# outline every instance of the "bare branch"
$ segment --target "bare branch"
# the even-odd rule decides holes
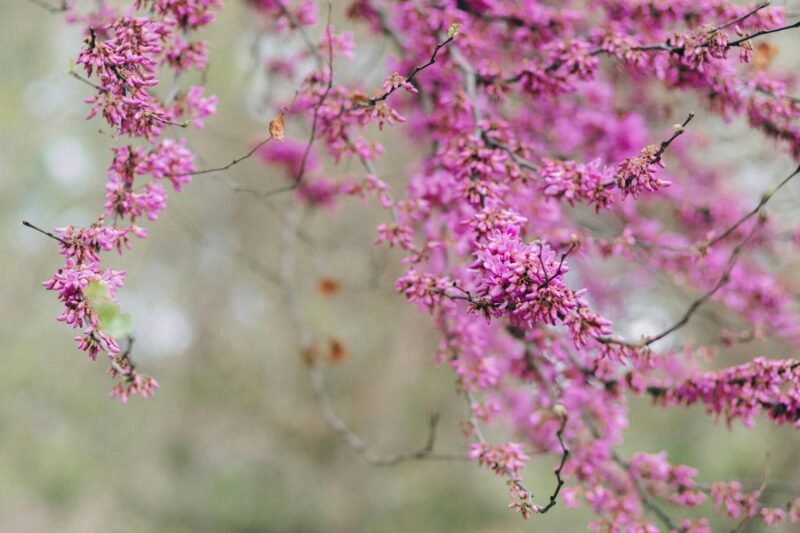
[[[711,240],[703,244],[703,248],[707,249],[725,239],[736,230],[740,226],[752,217],[758,214],[777,192],[787,184],[800,173],[800,165],[794,171],[774,187],[764,192],[761,197],[757,205],[749,212],[743,216],[719,235]]]
[[[758,223],[749,234],[732,250],[725,268],[717,283],[707,292],[693,302],[687,309],[682,317],[675,324],[659,334],[649,338],[644,345],[649,345],[665,337],[688,323],[694,313],[710,298],[722,287],[728,283],[731,271],[738,261],[739,256],[744,247],[760,227]]]
[[[270,134],[270,136],[256,144],[249,152],[242,156],[234,159],[226,165],[220,167],[210,168],[188,173],[178,174],[167,174],[168,177],[186,176],[187,175],[193,176],[223,171],[227,170],[252,156],[257,150],[267,143],[273,140],[273,138]]]
[[[59,242],[65,246],[69,246],[69,243],[63,239],[52,233],[42,229],[31,223],[23,219],[22,224],[25,226],[35,230]]]
[[[294,181],[290,184],[258,192],[259,196],[266,197],[294,190],[300,186],[304,177],[308,158],[315,142],[318,127],[320,110],[324,104],[332,89],[334,72],[333,69],[333,47],[331,33],[331,6],[329,3],[327,29],[329,46],[328,69],[328,78],[325,90],[314,108],[313,113],[311,131],[297,172],[294,177]]]
[[[316,45],[305,30],[303,26],[297,18],[285,5],[282,0],[276,0],[282,13],[287,19],[290,25],[300,35],[309,51],[314,58],[318,68],[321,70],[323,65],[323,60]],[[330,25],[330,16],[328,19],[328,28]]]
[[[403,462],[415,460],[468,460],[467,455],[442,454],[433,452],[436,436],[436,431],[439,419],[439,414],[432,415],[430,419],[428,436],[425,445],[417,451],[408,452],[387,456],[382,456],[373,451],[360,436],[349,427],[336,412],[328,395],[324,382],[322,370],[319,364],[312,364],[310,371],[313,392],[323,417],[327,424],[344,438],[346,442],[370,464],[374,466],[393,466]]]
[[[761,225],[758,222],[747,236],[734,247],[729,257],[725,270],[714,287],[691,303],[682,317],[673,325],[659,334],[645,338],[643,342],[639,343],[626,342],[608,337],[599,337],[595,340],[604,344],[613,344],[631,347],[645,347],[663,338],[686,325],[697,310],[723,286],[729,281],[729,275],[736,263],[743,248]],[[747,221],[761,212],[764,207],[776,193],[800,173],[800,165],[794,171],[774,187],[762,194],[760,201],[751,211],[744,215],[719,235],[700,246],[701,252],[720,242],[726,238]]]
[[[562,473],[568,459],[570,453],[563,440],[563,434],[568,420],[567,416],[562,416],[562,422],[556,434],[558,440],[562,450],[561,460],[559,465],[554,472],[557,484],[552,494],[550,495],[548,504],[542,507],[536,506],[534,508],[537,513],[543,514],[547,512],[556,505],[559,493],[565,483],[562,477]]]
[[[762,36],[780,32],[787,30],[796,28],[800,28],[800,21],[777,28],[769,30],[763,30],[728,43],[728,47],[740,46],[741,44],[754,38]]]
[[[745,20],[759,11],[765,8],[770,6],[770,1],[765,1],[755,6],[752,10],[733,20],[710,31],[709,33],[713,33],[717,31],[723,30],[735,25]]]
[[[720,289],[729,282],[731,271],[737,263],[740,255],[745,246],[761,226],[760,222],[753,227],[749,234],[745,237],[734,247],[729,256],[725,269],[714,286],[708,291],[692,302],[679,320],[674,324],[662,332],[653,336],[646,337],[639,343],[626,342],[608,337],[596,337],[597,341],[603,344],[614,344],[627,347],[642,348],[646,347],[665,337],[686,325],[692,317],[702,306],[707,301]]]
[[[55,14],[65,12],[68,10],[67,0],[61,0],[60,5],[53,5],[48,3],[43,0],[27,0],[31,3],[44,9],[50,13]]]

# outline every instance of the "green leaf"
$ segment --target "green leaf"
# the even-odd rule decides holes
[[[133,330],[133,317],[128,313],[118,313],[111,320],[103,323],[103,331],[107,334],[119,338],[127,335]]]
[[[84,296],[90,303],[100,322],[100,329],[107,334],[116,337],[120,337],[126,335],[131,332],[133,325],[133,320],[131,315],[127,313],[122,313],[119,305],[111,299],[108,287],[103,282],[92,280],[84,290]]]
[[[448,37],[452,39],[456,36],[461,25],[461,24],[457,23],[453,23],[450,27],[448,31]]]
[[[90,301],[93,305],[102,300],[110,300],[107,286],[103,283],[92,279],[84,290],[84,295],[86,299]]]

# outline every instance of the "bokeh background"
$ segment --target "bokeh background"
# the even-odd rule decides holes
[[[350,531],[387,532],[583,531],[590,515],[584,510],[556,510],[526,523],[507,509],[505,481],[464,461],[415,461],[389,467],[372,467],[323,421],[311,390],[308,370],[298,352],[298,338],[284,305],[277,275],[284,252],[282,235],[291,195],[265,199],[233,190],[232,183],[265,188],[284,183],[282,174],[253,158],[220,175],[199,176],[184,193],[170,195],[169,207],[157,223],[148,224],[152,236],[109,264],[129,271],[120,302],[135,317],[136,361],[162,383],[156,398],[122,405],[106,398],[112,385],[102,362],[93,363],[74,349],[71,330],[55,320],[61,306],[39,286],[62,262],[52,241],[20,225],[25,218],[43,227],[91,224],[100,210],[110,147],[116,144],[99,120],[85,121],[87,88],[66,73],[81,44],[80,30],[26,0],[0,2],[0,235],[4,244],[0,267],[0,347],[0,530],[17,532]],[[458,427],[466,412],[449,369],[435,367],[430,356],[438,341],[428,321],[393,292],[400,256],[370,244],[386,214],[373,204],[347,200],[331,211],[306,212],[301,221],[292,294],[322,350],[334,339],[347,351],[344,362],[323,367],[329,392],[338,413],[376,452],[388,455],[420,448],[426,440],[430,413],[441,414],[436,451],[465,455],[467,444]],[[651,409],[646,400],[633,400],[631,423],[622,452],[669,450],[671,460],[699,466],[702,480],[740,478],[755,489],[769,469],[768,500],[777,504],[800,494],[797,431],[760,420],[754,432],[712,423],[701,409]],[[264,137],[276,102],[290,97],[294,88],[264,76],[257,55],[297,49],[302,44],[270,36],[239,0],[230,0],[206,36],[212,44],[207,89],[220,97],[219,112],[202,131],[185,132],[204,165],[224,164]],[[709,161],[730,167],[732,184],[752,191],[754,198],[790,165],[738,122],[728,125],[700,116],[712,139]],[[354,30],[358,47],[356,60],[336,67],[337,76],[370,88],[381,85],[388,46],[343,20],[344,1],[332,3],[336,28]],[[379,163],[380,176],[401,191],[413,148],[391,132],[370,134],[392,148]],[[688,302],[673,295],[661,310],[632,296],[625,317],[634,329],[654,330],[648,316],[666,322]],[[553,457],[534,456],[525,479],[537,493],[551,490]],[[775,68],[797,69],[800,38],[796,32],[772,39],[780,49]],[[758,352],[777,357],[797,355],[789,347],[767,344],[740,347],[725,356],[734,363]],[[773,212],[796,218],[797,185],[774,201]],[[356,161],[340,165],[336,175],[362,176]],[[332,279],[341,287],[334,295],[320,293],[319,282]],[[287,135],[305,140],[308,131],[302,124],[290,124]],[[701,334],[712,322],[700,320],[684,335]],[[625,291],[622,278],[609,281],[611,290]],[[719,521],[714,530],[727,531],[733,524]],[[508,439],[499,428],[492,436]],[[742,531],[759,530],[750,523]]]

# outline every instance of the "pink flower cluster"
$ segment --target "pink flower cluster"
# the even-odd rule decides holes
[[[538,323],[555,324],[577,308],[576,298],[580,295],[568,290],[563,279],[569,268],[558,260],[555,253],[547,244],[525,244],[513,230],[491,233],[485,241],[477,244],[473,268],[481,279],[475,293],[494,310],[496,316],[508,316],[513,325],[531,327]]]
[[[469,456],[480,464],[489,468],[502,476],[515,476],[525,465],[529,458],[524,452],[523,444],[510,442],[502,445],[487,445],[475,443],[470,446],[470,451]]]
[[[93,106],[89,114],[89,119],[100,112],[111,127],[123,134],[151,139],[160,135],[164,127],[183,117],[198,120],[197,127],[203,127],[202,119],[214,112],[217,102],[216,97],[203,97],[203,87],[191,87],[186,94],[163,101],[151,91],[158,85],[158,70],[160,65],[169,64],[176,74],[191,69],[204,70],[207,59],[207,44],[203,41],[189,43],[183,36],[214,20],[212,8],[221,6],[221,0],[136,0],[134,7],[140,9],[147,7],[153,11],[153,17],[109,16],[102,22],[90,18],[85,43],[76,61],[90,78],[97,77],[96,95],[86,100]]]
[[[113,357],[121,350],[115,338],[103,332],[99,317],[84,293],[91,282],[99,283],[108,290],[110,297],[113,299],[118,288],[123,285],[125,272],[108,269],[101,270],[98,261],[92,260],[87,263],[75,263],[75,255],[68,255],[66,266],[55,273],[52,278],[41,284],[48,290],[57,291],[58,299],[64,304],[64,309],[57,319],[82,331],[75,339],[79,349],[86,352],[94,361],[101,351],[107,353],[109,357]],[[66,250],[81,248],[85,243],[73,244]]]
[[[706,499],[706,494],[699,489],[694,480],[698,472],[693,468],[683,465],[675,466],[668,464],[666,451],[658,454],[648,454],[640,452],[636,454],[629,460],[628,464],[631,475],[637,478],[649,492],[667,498],[676,505],[684,507],[695,507],[703,503]]]
[[[704,403],[709,413],[724,415],[728,423],[739,418],[745,425],[752,426],[755,422],[755,416],[762,411],[777,424],[789,424],[800,428],[800,362],[792,360],[769,360],[759,357],[749,363],[729,368],[719,372],[710,372],[700,373],[673,387],[666,388],[663,392],[663,401],[678,404]],[[661,390],[655,391],[661,396]]]
[[[83,80],[95,88],[96,94],[87,100],[93,105],[89,118],[99,113],[121,134],[142,138],[147,142],[143,146],[126,145],[114,148],[106,186],[105,211],[92,226],[84,228],[69,226],[56,229],[52,237],[59,242],[60,253],[65,256],[65,265],[43,284],[49,290],[56,291],[65,309],[58,319],[82,330],[76,339],[79,348],[95,359],[101,351],[111,359],[110,376],[118,381],[111,394],[124,402],[134,392],[149,398],[159,386],[154,379],[135,370],[129,350],[122,352],[118,340],[109,331],[115,321],[121,323],[115,329],[129,329],[129,317],[122,316],[118,309],[116,293],[123,283],[126,272],[101,268],[102,254],[116,250],[119,254],[131,247],[131,236],[145,238],[147,231],[135,223],[140,216],[154,221],[166,206],[167,192],[161,182],[168,179],[176,191],[180,191],[195,171],[194,157],[183,140],[158,139],[163,130],[182,117],[194,119],[196,126],[202,127],[202,119],[215,112],[217,97],[204,97],[202,87],[193,87],[162,100],[155,94],[160,65],[169,65],[176,74],[189,69],[205,70],[207,44],[203,41],[187,41],[192,32],[214,20],[212,8],[221,7],[221,0],[135,0],[130,8],[118,11],[101,3],[97,10],[80,16],[72,5],[66,14],[69,21],[86,25],[86,40],[77,60],[89,78]],[[147,16],[135,16],[135,9],[147,10]]]
[[[798,85],[793,75],[769,72],[769,60],[756,44],[781,31],[791,31],[780,8],[718,0],[655,2],[634,0],[575,3],[405,0],[390,3],[356,0],[350,3],[347,15],[390,40],[398,53],[387,64],[382,88],[346,84],[328,68],[328,61],[352,52],[328,27],[297,56],[264,59],[291,79],[305,79],[292,111],[305,114],[318,131],[304,176],[298,176],[304,145],[271,147],[264,160],[291,168],[292,179],[303,179],[297,194],[314,205],[331,205],[335,196],[374,194],[387,211],[375,242],[403,250],[406,269],[394,285],[401,295],[431,316],[442,337],[434,360],[451,368],[470,405],[471,458],[510,479],[512,506],[526,518],[562,502],[572,507],[585,500],[597,517],[590,530],[710,532],[710,520],[670,515],[715,499],[693,467],[669,464],[666,453],[623,456],[618,449],[628,424],[628,399],[648,394],[661,406],[702,403],[714,414],[751,423],[759,412],[781,425],[799,424],[797,363],[760,359],[730,369],[707,371],[707,355],[735,342],[773,336],[800,347],[800,333],[790,285],[771,264],[779,264],[778,227],[762,213],[763,200],[732,188],[730,175],[703,163],[712,141],[692,120],[691,108],[729,120],[740,117],[796,158],[800,151],[800,104],[791,95]],[[657,306],[665,302],[655,281],[665,281],[700,296],[693,303],[687,295],[687,318],[642,338],[623,339],[611,329],[611,314],[623,325],[635,318],[626,313],[626,298],[634,295]],[[371,125],[398,127],[413,144],[416,159],[407,163],[408,176],[405,194],[389,191],[374,168],[384,149],[369,133]],[[528,456],[523,450],[542,451],[559,458],[551,505],[535,503],[519,481]],[[692,341],[685,328],[698,308],[713,300],[742,321],[744,330]],[[289,14],[299,19],[307,3],[251,1],[280,32],[292,33]],[[363,182],[338,182],[320,174],[324,157],[359,160],[369,177]],[[486,443],[474,426],[507,423],[519,445]],[[753,507],[767,525],[781,521],[789,508]],[[298,59],[312,59],[311,71],[301,70]],[[677,121],[672,137],[662,136]]]
[[[120,402],[124,404],[128,401],[129,397],[137,394],[144,398],[153,397],[159,386],[158,382],[152,377],[139,373],[135,370],[135,366],[127,356],[123,357],[116,357],[113,364],[107,368],[108,375],[119,382],[112,388],[111,395],[112,398],[119,398]]]

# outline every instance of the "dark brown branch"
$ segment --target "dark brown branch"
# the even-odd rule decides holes
[[[571,245],[566,251],[561,254],[558,266],[555,273],[551,276],[548,273],[544,262],[542,258],[542,249],[541,244],[539,250],[539,258],[542,269],[545,276],[545,280],[537,286],[537,290],[547,287],[553,279],[560,275],[562,272],[564,262],[569,255],[578,247],[578,241],[572,241]]]
[[[543,507],[534,506],[535,511],[540,514],[543,514],[547,512],[556,505],[558,496],[565,482],[562,477],[562,473],[568,459],[570,453],[563,440],[563,434],[568,420],[567,416],[562,416],[562,422],[556,434],[558,440],[562,450],[561,460],[559,465],[554,472],[556,480],[556,486],[552,494],[550,495],[548,504]]]
[[[766,1],[761,3],[756,6],[750,11],[735,19],[727,23],[712,30],[710,33],[726,29],[737,24],[741,22],[763,9],[770,6],[770,1]]]
[[[633,46],[629,49],[632,51],[647,52],[652,51],[663,51],[673,54],[681,54],[685,51],[685,46],[671,46],[667,44],[652,44],[648,45]],[[711,37],[715,33],[738,23],[748,18],[763,9],[770,6],[770,2],[763,2],[747,13],[733,20],[718,27],[713,28],[705,33],[706,37]],[[728,43],[726,48],[741,46],[744,42],[753,38],[790,29],[800,27],[800,21],[793,24],[771,30],[764,30]],[[549,72],[560,68],[565,62],[561,60],[556,60],[545,68],[545,72]],[[519,73],[511,77],[502,80],[507,83],[514,83],[520,81],[523,77],[523,73]],[[589,56],[595,56],[611,53],[603,48],[597,48],[588,53]],[[705,47],[709,45],[709,40],[707,39],[698,45],[700,47]],[[479,81],[489,83],[493,81],[491,78],[480,78]]]
[[[31,223],[23,219],[22,224],[25,226],[35,230],[59,242],[65,246],[69,246],[69,243],[63,239],[52,233],[42,229]]]
[[[439,454],[433,452],[436,438],[436,432],[440,415],[436,413],[430,416],[428,438],[425,445],[417,451],[398,454],[391,456],[380,458],[370,464],[377,466],[393,466],[404,461],[432,459],[433,460],[468,460],[468,457],[463,455]]]
[[[688,323],[694,313],[721,288],[729,282],[731,272],[738,261],[739,256],[744,247],[760,227],[758,223],[753,229],[732,251],[730,255],[725,269],[714,287],[693,302],[686,311],[679,321],[661,333],[652,337],[648,338],[645,344],[647,346],[665,337]]]
[[[549,502],[543,506],[538,505],[533,502],[533,492],[529,490],[522,484],[521,479],[506,467],[502,471],[509,479],[509,484],[515,486],[525,500],[520,504],[525,517],[526,513],[535,512],[541,514],[546,513],[556,505],[558,496],[565,483],[562,477],[563,471],[570,453],[563,440],[563,435],[568,419],[567,414],[559,414],[562,419],[561,425],[557,431],[556,436],[562,449],[561,460],[554,472],[556,479],[556,486],[549,498]],[[479,444],[486,446],[488,442],[480,428],[478,419],[471,407],[476,401],[474,396],[469,390],[463,390],[464,395],[469,411],[469,420],[476,439]],[[455,358],[459,356],[454,353]]]
[[[130,356],[133,349],[135,338],[130,335],[126,335],[127,344],[126,349],[122,352],[118,354],[111,360],[110,364],[115,370],[129,382],[133,380],[135,376],[134,372],[136,368],[136,365]],[[126,370],[120,365],[126,363],[130,367]]]
[[[608,392],[616,394],[618,391],[618,385],[622,379],[628,380],[632,374],[629,371],[624,377],[609,379],[596,376],[597,367],[591,369],[581,365],[573,360],[574,367],[581,372],[587,380],[591,380],[600,385]],[[671,387],[655,385],[648,385],[643,391],[651,397],[654,402],[663,401],[668,394],[681,384],[677,384]],[[768,411],[786,413],[786,405],[780,402],[771,402],[764,400],[757,400],[757,402],[762,409]],[[739,378],[735,378],[724,382],[725,385],[731,387],[743,387],[747,382]],[[800,366],[800,362],[796,362],[792,366],[788,367],[788,371],[792,371]],[[694,402],[686,402],[684,399],[681,403],[689,404]],[[800,412],[795,420],[800,419]],[[780,373],[784,373],[781,369]],[[793,490],[789,492],[797,492]]]
[[[534,172],[538,172],[539,168],[536,164],[528,160],[521,156],[514,150],[510,147],[504,144],[491,139],[486,135],[484,133],[483,137],[487,145],[498,148],[506,152],[518,166]]]
[[[180,123],[172,121],[151,113],[147,113],[151,118],[156,121],[166,125],[177,126],[175,127],[185,128],[189,125],[191,121],[180,122]]]
[[[794,171],[780,182],[774,187],[765,191],[762,195],[757,205],[750,211],[741,217],[715,237],[705,242],[689,246],[672,246],[660,244],[640,242],[636,241],[635,246],[645,249],[661,249],[676,252],[694,253],[706,251],[713,246],[724,240],[737,230],[741,225],[760,212],[777,192],[786,185],[794,178],[800,174],[800,165]]]
[[[754,38],[775,33],[781,32],[787,30],[796,28],[800,28],[800,21],[777,28],[769,30],[763,30],[728,43],[728,47],[740,46],[741,44]]]
[[[729,256],[725,269],[715,285],[708,291],[692,302],[679,320],[674,324],[662,332],[653,336],[645,337],[641,342],[637,343],[628,342],[607,337],[596,337],[597,341],[603,344],[611,344],[636,348],[644,348],[667,336],[677,330],[685,326],[696,312],[720,289],[730,281],[730,273],[738,261],[740,255],[745,246],[761,226],[761,221],[753,227],[749,234],[736,245]]]
[[[271,135],[270,136],[256,144],[249,152],[242,156],[234,159],[226,165],[220,167],[210,168],[188,173],[176,174],[169,174],[166,176],[170,177],[187,176],[185,175],[193,176],[224,171],[251,157],[257,150],[267,143],[274,139]]]
[[[684,133],[686,127],[694,117],[694,113],[690,112],[684,122],[678,127],[670,138],[663,142],[661,144],[658,150],[651,161],[652,165],[661,161],[661,158],[668,147],[680,136]]]
[[[787,95],[779,95],[763,88],[756,88],[756,92],[758,92],[776,99],[780,99],[782,98],[793,102],[800,103],[800,97],[798,97]]]
[[[670,137],[659,145],[659,148],[649,161],[651,165],[658,164],[666,150],[676,139],[685,133],[685,128],[693,119],[695,115],[690,112],[684,122],[678,126]],[[603,187],[611,187],[617,184],[616,179],[603,184]],[[625,185],[630,186],[634,178],[633,176],[628,176],[625,180]]]
[[[800,173],[800,165],[792,173],[785,178],[777,185],[771,189],[763,193],[757,205],[749,212],[743,216],[718,236],[707,242],[702,247],[706,249],[725,239],[743,224],[752,217],[758,214],[761,210],[779,190],[787,184]]]
[[[105,89],[94,83],[88,79],[83,77],[74,70],[75,69],[70,68],[69,75],[87,85],[93,88],[98,91],[103,93],[107,92]]]
[[[508,146],[491,139],[482,131],[482,137],[484,141],[489,146],[500,149],[506,152],[518,166],[536,172],[540,169],[536,164],[522,157],[514,150]],[[676,128],[671,137],[661,143],[657,151],[653,156],[651,160],[652,165],[658,163],[667,149],[677,138],[685,133],[685,129],[695,116],[694,113],[689,113],[686,119]],[[610,181],[602,185],[605,187],[610,187],[616,185],[616,181]]]
[[[410,83],[414,79],[416,75],[436,62],[437,55],[441,49],[454,40],[454,36],[448,36],[447,39],[436,45],[430,58],[425,64],[417,66],[406,76],[405,80]],[[391,88],[380,96],[371,98],[365,103],[365,106],[373,106],[379,102],[387,99],[394,92],[399,89],[399,86]]]
[[[760,223],[755,225],[753,229],[732,251],[729,257],[727,265],[721,277],[715,286],[692,303],[678,322],[660,334],[646,338],[640,343],[635,343],[618,340],[608,337],[597,337],[597,341],[603,344],[613,344],[631,347],[645,347],[661,339],[687,324],[695,312],[724,285],[729,281],[729,274],[735,265],[744,246],[759,227]],[[759,214],[764,207],[776,193],[800,173],[800,165],[777,185],[764,193],[756,207],[742,217],[718,236],[700,246],[701,252],[725,239],[749,219]]]

